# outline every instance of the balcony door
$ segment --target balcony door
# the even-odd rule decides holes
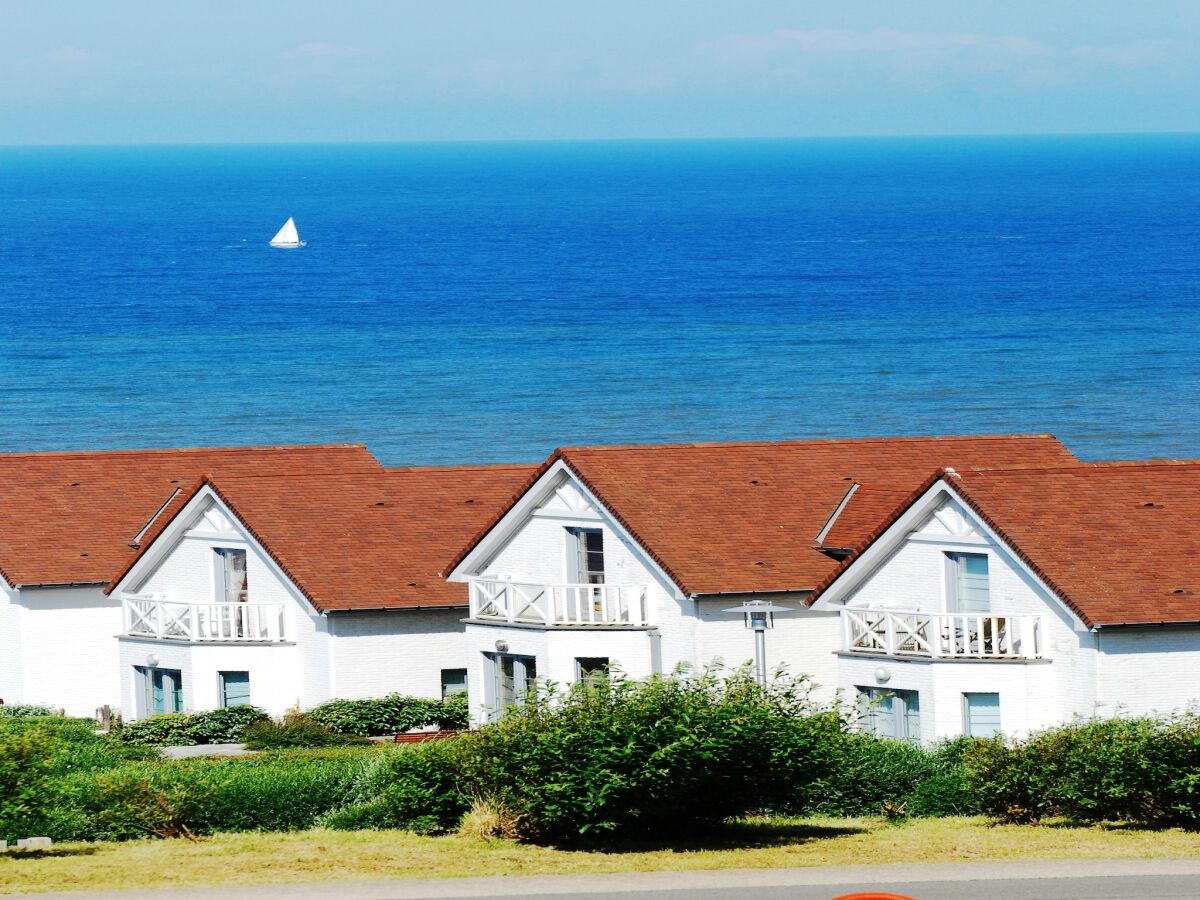
[[[247,553],[244,549],[214,548],[217,562],[217,602],[235,603],[248,601],[248,578]]]
[[[495,694],[497,711],[501,713],[508,708],[522,703],[530,693],[535,690],[537,674],[536,661],[535,657],[501,653],[492,656],[495,678]]]
[[[989,559],[986,553],[947,553],[949,570],[948,575],[948,612],[986,615],[990,613]]]

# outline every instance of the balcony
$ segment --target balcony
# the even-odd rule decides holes
[[[284,608],[282,603],[196,603],[173,601],[151,596],[124,594],[123,599],[125,635],[169,641],[261,643],[286,641]]]
[[[619,626],[650,626],[647,598],[648,589],[646,585],[564,584],[530,583],[504,580],[472,579],[469,583],[470,618],[491,622],[536,625],[546,627]]]
[[[1041,622],[1039,616],[1003,616],[953,613],[939,614],[859,608],[844,608],[841,613],[844,653],[934,659],[979,660],[1029,660],[1043,658]]]

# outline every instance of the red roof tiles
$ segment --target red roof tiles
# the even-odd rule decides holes
[[[130,545],[177,489],[186,489],[207,472],[225,476],[296,472],[337,472],[381,470],[378,460],[362,445],[313,445],[297,446],[0,454],[0,573],[10,585],[57,584],[105,584],[136,552]]]
[[[438,573],[441,563],[526,482],[535,465],[399,468],[370,473],[205,479],[215,492],[319,611],[467,605],[466,585],[446,582]]]
[[[561,448],[555,452],[529,481],[529,485],[561,459],[686,593],[810,590],[838,565],[814,545],[816,537],[853,482],[882,484],[888,487],[915,485],[937,466],[995,466],[1072,464],[1076,458],[1052,435],[979,436]],[[445,570],[451,571],[508,510],[506,506]]]

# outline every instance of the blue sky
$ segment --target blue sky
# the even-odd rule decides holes
[[[255,141],[633,138],[1200,130],[1200,0],[1003,0],[649,0],[605,2],[341,0],[190,0],[186,3],[143,0],[0,0],[0,144]]]

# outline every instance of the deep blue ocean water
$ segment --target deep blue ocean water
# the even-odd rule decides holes
[[[538,460],[557,444],[1051,430],[1085,458],[1200,456],[1200,136],[691,142],[0,149],[0,449],[63,449],[363,440],[388,464]],[[299,251],[272,250],[266,243],[289,214],[309,246]]]

